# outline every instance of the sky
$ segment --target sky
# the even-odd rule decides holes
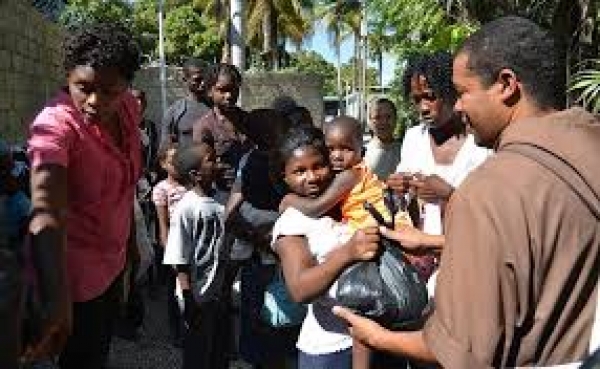
[[[336,63],[335,48],[330,43],[325,27],[322,23],[317,23],[316,30],[314,36],[310,39],[306,41],[304,47],[309,50],[313,50],[324,56],[325,59],[335,65]],[[396,59],[393,55],[388,54],[384,54],[383,73],[383,79],[384,85],[387,85],[393,77]],[[352,38],[349,38],[342,43],[341,52],[341,62],[346,64],[353,54],[354,42]],[[375,62],[370,62],[373,67],[377,67]]]

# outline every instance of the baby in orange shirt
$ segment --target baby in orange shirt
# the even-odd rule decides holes
[[[342,219],[354,230],[377,224],[371,216],[364,208],[363,203],[368,200],[384,217],[389,215],[383,202],[383,192],[385,185],[366,165],[362,158],[362,136],[360,123],[356,119],[346,116],[339,116],[328,124],[324,130],[326,143],[330,153],[330,162],[336,176],[326,191],[317,198],[302,198],[292,194],[286,195],[280,205],[280,211],[291,206],[307,215],[317,217],[325,214],[339,204],[342,214]],[[408,225],[412,224],[407,213],[401,212],[396,215],[395,223]]]

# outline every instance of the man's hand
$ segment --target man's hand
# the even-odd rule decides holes
[[[380,227],[380,233],[384,236],[390,239],[397,241],[401,244],[404,249],[416,251],[422,249],[424,245],[424,238],[425,234],[420,230],[412,226],[406,225],[398,225],[394,230],[384,227]]]
[[[409,182],[411,188],[413,188],[419,198],[427,202],[447,201],[450,197],[454,189],[450,184],[437,175],[433,175],[425,176],[421,174],[415,174]]]
[[[368,227],[356,231],[350,240],[346,244],[350,253],[350,259],[356,261],[372,259],[376,254],[379,247],[379,231],[377,227]]]
[[[332,310],[334,314],[348,323],[351,336],[355,339],[368,346],[378,348],[377,339],[386,332],[386,329],[381,326],[377,323],[367,318],[362,317],[341,306],[335,306]]]
[[[398,241],[405,250],[410,253],[420,254],[426,251],[438,251],[444,247],[445,241],[445,235],[434,235],[428,234],[412,226],[403,225],[398,227],[394,230],[384,227],[380,227],[380,231],[381,235],[393,240]]]

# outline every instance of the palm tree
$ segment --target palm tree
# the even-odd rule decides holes
[[[338,96],[341,100],[342,93],[341,60],[341,43],[350,37],[354,38],[355,44],[354,57],[353,59],[355,63],[352,84],[352,90],[358,89],[358,77],[360,54],[360,2],[356,0],[321,0],[318,4],[315,14],[315,21],[321,21],[326,27],[330,42],[335,49],[337,67],[337,84]]]
[[[505,14],[516,14],[532,20],[549,29],[553,30],[555,34],[562,38],[567,47],[567,58],[569,65],[568,75],[579,68],[582,60],[596,57],[600,49],[600,36],[598,30],[600,22],[600,17],[597,0],[505,0],[501,1],[493,0],[438,0],[443,4],[449,14],[458,15],[483,23]]]
[[[574,92],[579,94],[575,101],[576,103],[580,103],[590,111],[596,114],[600,113],[600,59],[588,61],[577,73],[575,73],[570,83],[569,91]]]
[[[380,27],[376,27],[371,30],[368,35],[368,43],[371,56],[375,58],[378,66],[379,84],[382,89],[383,87],[383,55],[387,45],[387,39],[384,33],[384,30]]]
[[[279,67],[280,53],[280,46],[287,39],[298,45],[312,32],[312,26],[310,14],[312,7],[312,2],[307,0],[249,0],[247,20],[247,40],[250,45],[261,45],[262,53],[263,57],[265,57],[270,68],[276,69]]]
[[[335,2],[321,3],[317,6],[315,13],[315,18],[314,22],[323,22],[327,30],[330,44],[334,47],[336,59],[336,67],[337,81],[336,85],[338,100],[341,102],[343,94],[342,88],[341,65],[341,44],[343,40],[342,34],[344,33],[343,29],[344,23],[341,22],[342,15],[341,2],[336,0]]]
[[[203,14],[205,14],[216,21],[218,25],[218,35],[221,40],[223,40],[223,45],[221,53],[221,62],[227,63],[230,62],[231,56],[231,43],[229,37],[229,32],[231,27],[230,12],[230,0],[192,0],[192,5],[197,9],[201,10]],[[186,2],[186,0],[173,0],[178,1]]]

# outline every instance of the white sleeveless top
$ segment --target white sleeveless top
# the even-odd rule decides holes
[[[329,290],[308,305],[308,311],[301,328],[297,343],[297,348],[305,353],[314,355],[333,353],[352,347],[352,341],[345,323],[330,311],[334,304],[333,298],[338,283],[334,283]],[[352,233],[349,227],[328,217],[314,218],[309,217],[294,208],[289,208],[283,212],[274,225],[273,232],[272,247],[275,248],[277,239],[282,236],[306,236],[310,252],[318,262],[322,263],[328,253],[332,250],[340,246],[349,239]]]
[[[396,172],[420,173],[424,175],[430,175],[435,174],[439,176],[455,188],[466,178],[468,174],[492,154],[491,150],[479,147],[474,143],[474,138],[470,133],[467,137],[451,165],[440,165],[436,163],[431,148],[430,136],[426,127],[422,124],[407,130],[402,147],[401,161],[397,167]],[[443,233],[441,217],[441,209],[439,205],[435,203],[426,203],[424,206],[424,213],[423,230],[425,233],[438,235]]]

